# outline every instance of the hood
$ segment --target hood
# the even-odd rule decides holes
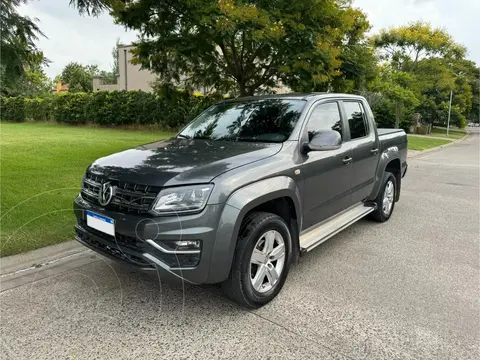
[[[188,139],[170,138],[172,139],[147,144],[98,159],[87,169],[90,173],[115,180],[138,184],[154,186],[167,186],[196,183],[207,183],[213,180],[216,176],[233,169],[276,154],[282,147],[282,143],[261,143],[247,142],[213,141],[197,139]]]

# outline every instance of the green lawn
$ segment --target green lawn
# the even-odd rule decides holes
[[[443,145],[447,144],[451,142],[451,140],[445,139],[446,140],[440,139],[430,138],[426,136],[425,137],[415,136],[408,136],[408,149],[411,150],[424,150],[442,145]]]
[[[82,177],[87,166],[97,158],[141,144],[168,137],[173,134],[158,131],[122,130],[67,126],[51,124],[25,123],[20,124],[0,123],[0,187],[1,195],[0,208],[1,212],[0,233],[1,257],[22,252],[72,239],[74,220],[72,212],[72,202],[80,188]]]
[[[430,135],[432,136],[439,137],[443,137],[453,139],[458,139],[463,137],[467,134],[466,131],[457,129],[449,129],[449,133],[448,137],[447,137],[445,128],[439,128],[433,127],[432,131]]]

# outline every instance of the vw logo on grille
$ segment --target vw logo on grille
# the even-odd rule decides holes
[[[100,205],[105,206],[109,204],[113,196],[114,192],[114,190],[110,182],[109,182],[102,184],[98,195],[98,200],[100,204]]]

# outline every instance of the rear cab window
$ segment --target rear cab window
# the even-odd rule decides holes
[[[343,104],[347,117],[350,130],[350,136],[351,140],[361,138],[367,136],[369,133],[369,128],[367,120],[365,111],[363,105],[358,101],[344,101]]]

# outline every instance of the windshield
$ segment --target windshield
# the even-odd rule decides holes
[[[289,137],[298,120],[305,103],[303,100],[271,99],[259,99],[261,100],[230,102],[225,102],[217,104],[205,111],[183,130],[178,136],[179,137],[191,139],[195,138],[212,140],[266,142],[283,142]]]

